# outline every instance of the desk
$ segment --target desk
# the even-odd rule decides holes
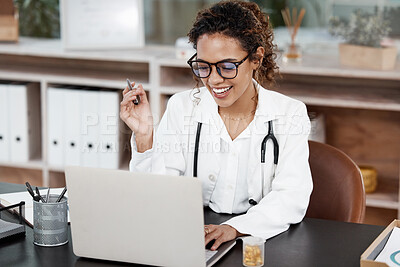
[[[265,245],[265,266],[342,266],[359,266],[360,256],[385,227],[306,218],[300,224],[292,225],[288,231],[268,240]],[[0,243],[0,266],[100,266],[132,266],[128,264],[81,259],[75,256],[72,251],[71,235],[67,245],[52,248],[38,247],[33,244],[33,229],[26,227],[26,237],[19,239]],[[242,266],[242,242],[238,241],[235,247],[214,266]],[[221,215],[205,209],[205,222],[217,224],[229,219],[232,215]],[[25,186],[0,182],[0,194],[25,190]]]

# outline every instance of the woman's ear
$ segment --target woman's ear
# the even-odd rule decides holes
[[[261,46],[259,47],[258,47],[255,53],[255,58],[252,63],[254,71],[255,70],[257,70],[262,64],[263,59],[265,51],[265,49]]]

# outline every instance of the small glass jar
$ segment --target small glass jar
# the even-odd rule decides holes
[[[297,62],[301,62],[302,58],[302,54],[301,49],[299,45],[294,43],[290,43],[292,44],[288,44],[284,52],[283,57],[282,59],[284,63]]]
[[[243,238],[243,265],[246,266],[255,266],[259,267],[264,265],[264,246],[265,240],[261,238],[250,236]]]

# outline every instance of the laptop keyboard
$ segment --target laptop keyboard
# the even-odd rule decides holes
[[[215,250],[217,251],[208,250],[210,249],[205,249],[205,254],[206,262],[219,251]]]

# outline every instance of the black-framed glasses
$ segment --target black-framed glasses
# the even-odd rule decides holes
[[[196,52],[187,62],[190,66],[194,75],[200,78],[205,78],[209,77],[212,71],[212,65],[215,66],[218,73],[222,78],[227,79],[232,79],[236,77],[238,72],[238,68],[249,56],[249,54],[242,60],[238,62],[224,61],[220,61],[215,63],[211,63],[201,60],[192,60],[197,56]]]

